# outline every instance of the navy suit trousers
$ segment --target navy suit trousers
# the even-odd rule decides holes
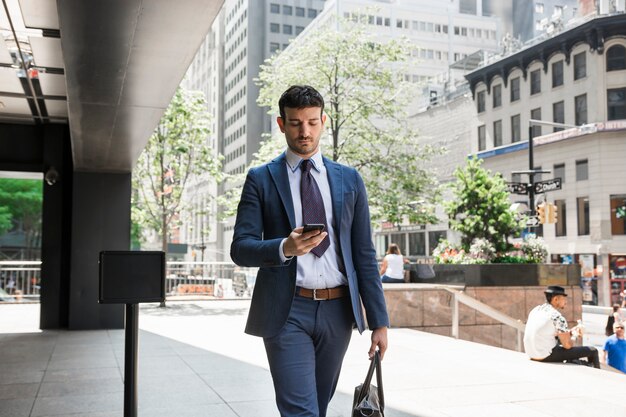
[[[353,328],[354,318],[349,297],[331,300],[317,301],[296,295],[293,302],[286,324],[276,336],[264,338],[264,341],[274,385],[277,405],[282,417],[325,417],[328,405],[335,391],[343,360],[349,344]]]

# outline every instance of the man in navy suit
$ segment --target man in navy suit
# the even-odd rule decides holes
[[[289,148],[273,161],[249,171],[243,189],[238,209],[231,252],[232,261],[241,266],[260,267],[257,277],[246,328],[247,333],[263,337],[275,389],[277,405],[282,417],[324,417],[335,390],[342,363],[355,324],[361,334],[365,329],[364,309],[371,336],[370,359],[378,347],[383,358],[387,345],[387,329],[389,322],[373,245],[366,191],[362,179],[355,169],[334,162],[322,156],[319,145],[326,118],[323,97],[311,86],[293,86],[284,92],[279,101],[280,115],[277,122]],[[303,225],[313,219],[327,226],[324,231],[303,231]]]

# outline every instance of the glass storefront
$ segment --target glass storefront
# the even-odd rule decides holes
[[[426,226],[414,225],[396,226],[390,225],[386,225],[381,230],[376,232],[374,239],[376,251],[379,258],[383,257],[390,243],[396,243],[400,248],[403,255],[413,260],[429,256],[437,245],[440,239],[447,239],[447,230],[426,230]]]

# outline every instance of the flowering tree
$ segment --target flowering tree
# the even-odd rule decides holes
[[[415,85],[405,81],[403,77],[413,47],[406,39],[382,41],[364,23],[341,20],[337,23],[327,24],[315,32],[305,33],[297,38],[288,49],[271,58],[262,66],[258,81],[260,88],[258,104],[268,108],[270,114],[278,115],[278,102],[281,95],[289,86],[296,84],[308,84],[320,91],[326,102],[325,111],[328,117],[326,124],[328,136],[321,140],[325,155],[331,159],[357,168],[363,177],[367,189],[372,220],[399,223],[406,217],[413,223],[435,223],[434,208],[439,193],[435,178],[426,164],[434,149],[420,145],[416,129],[408,124],[407,107],[416,94]],[[258,157],[275,156],[285,147],[283,140],[270,139],[263,142]],[[270,160],[256,160],[252,165]],[[420,201],[420,206],[416,207],[415,201]]]
[[[221,158],[206,144],[209,133],[209,116],[206,110],[206,103],[202,93],[190,92],[179,88],[141,155],[133,172],[133,223],[155,231],[161,238],[162,250],[167,252],[168,230],[179,214],[182,197],[192,178],[208,181],[220,181]],[[137,239],[139,234],[137,227],[133,227],[133,240]]]

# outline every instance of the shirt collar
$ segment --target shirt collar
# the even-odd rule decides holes
[[[300,168],[300,164],[303,158],[295,154],[289,147],[286,151],[286,159],[289,169],[293,172]],[[321,150],[319,149],[314,155],[309,158],[313,164],[313,168],[320,172],[321,172],[321,169],[324,165]]]

